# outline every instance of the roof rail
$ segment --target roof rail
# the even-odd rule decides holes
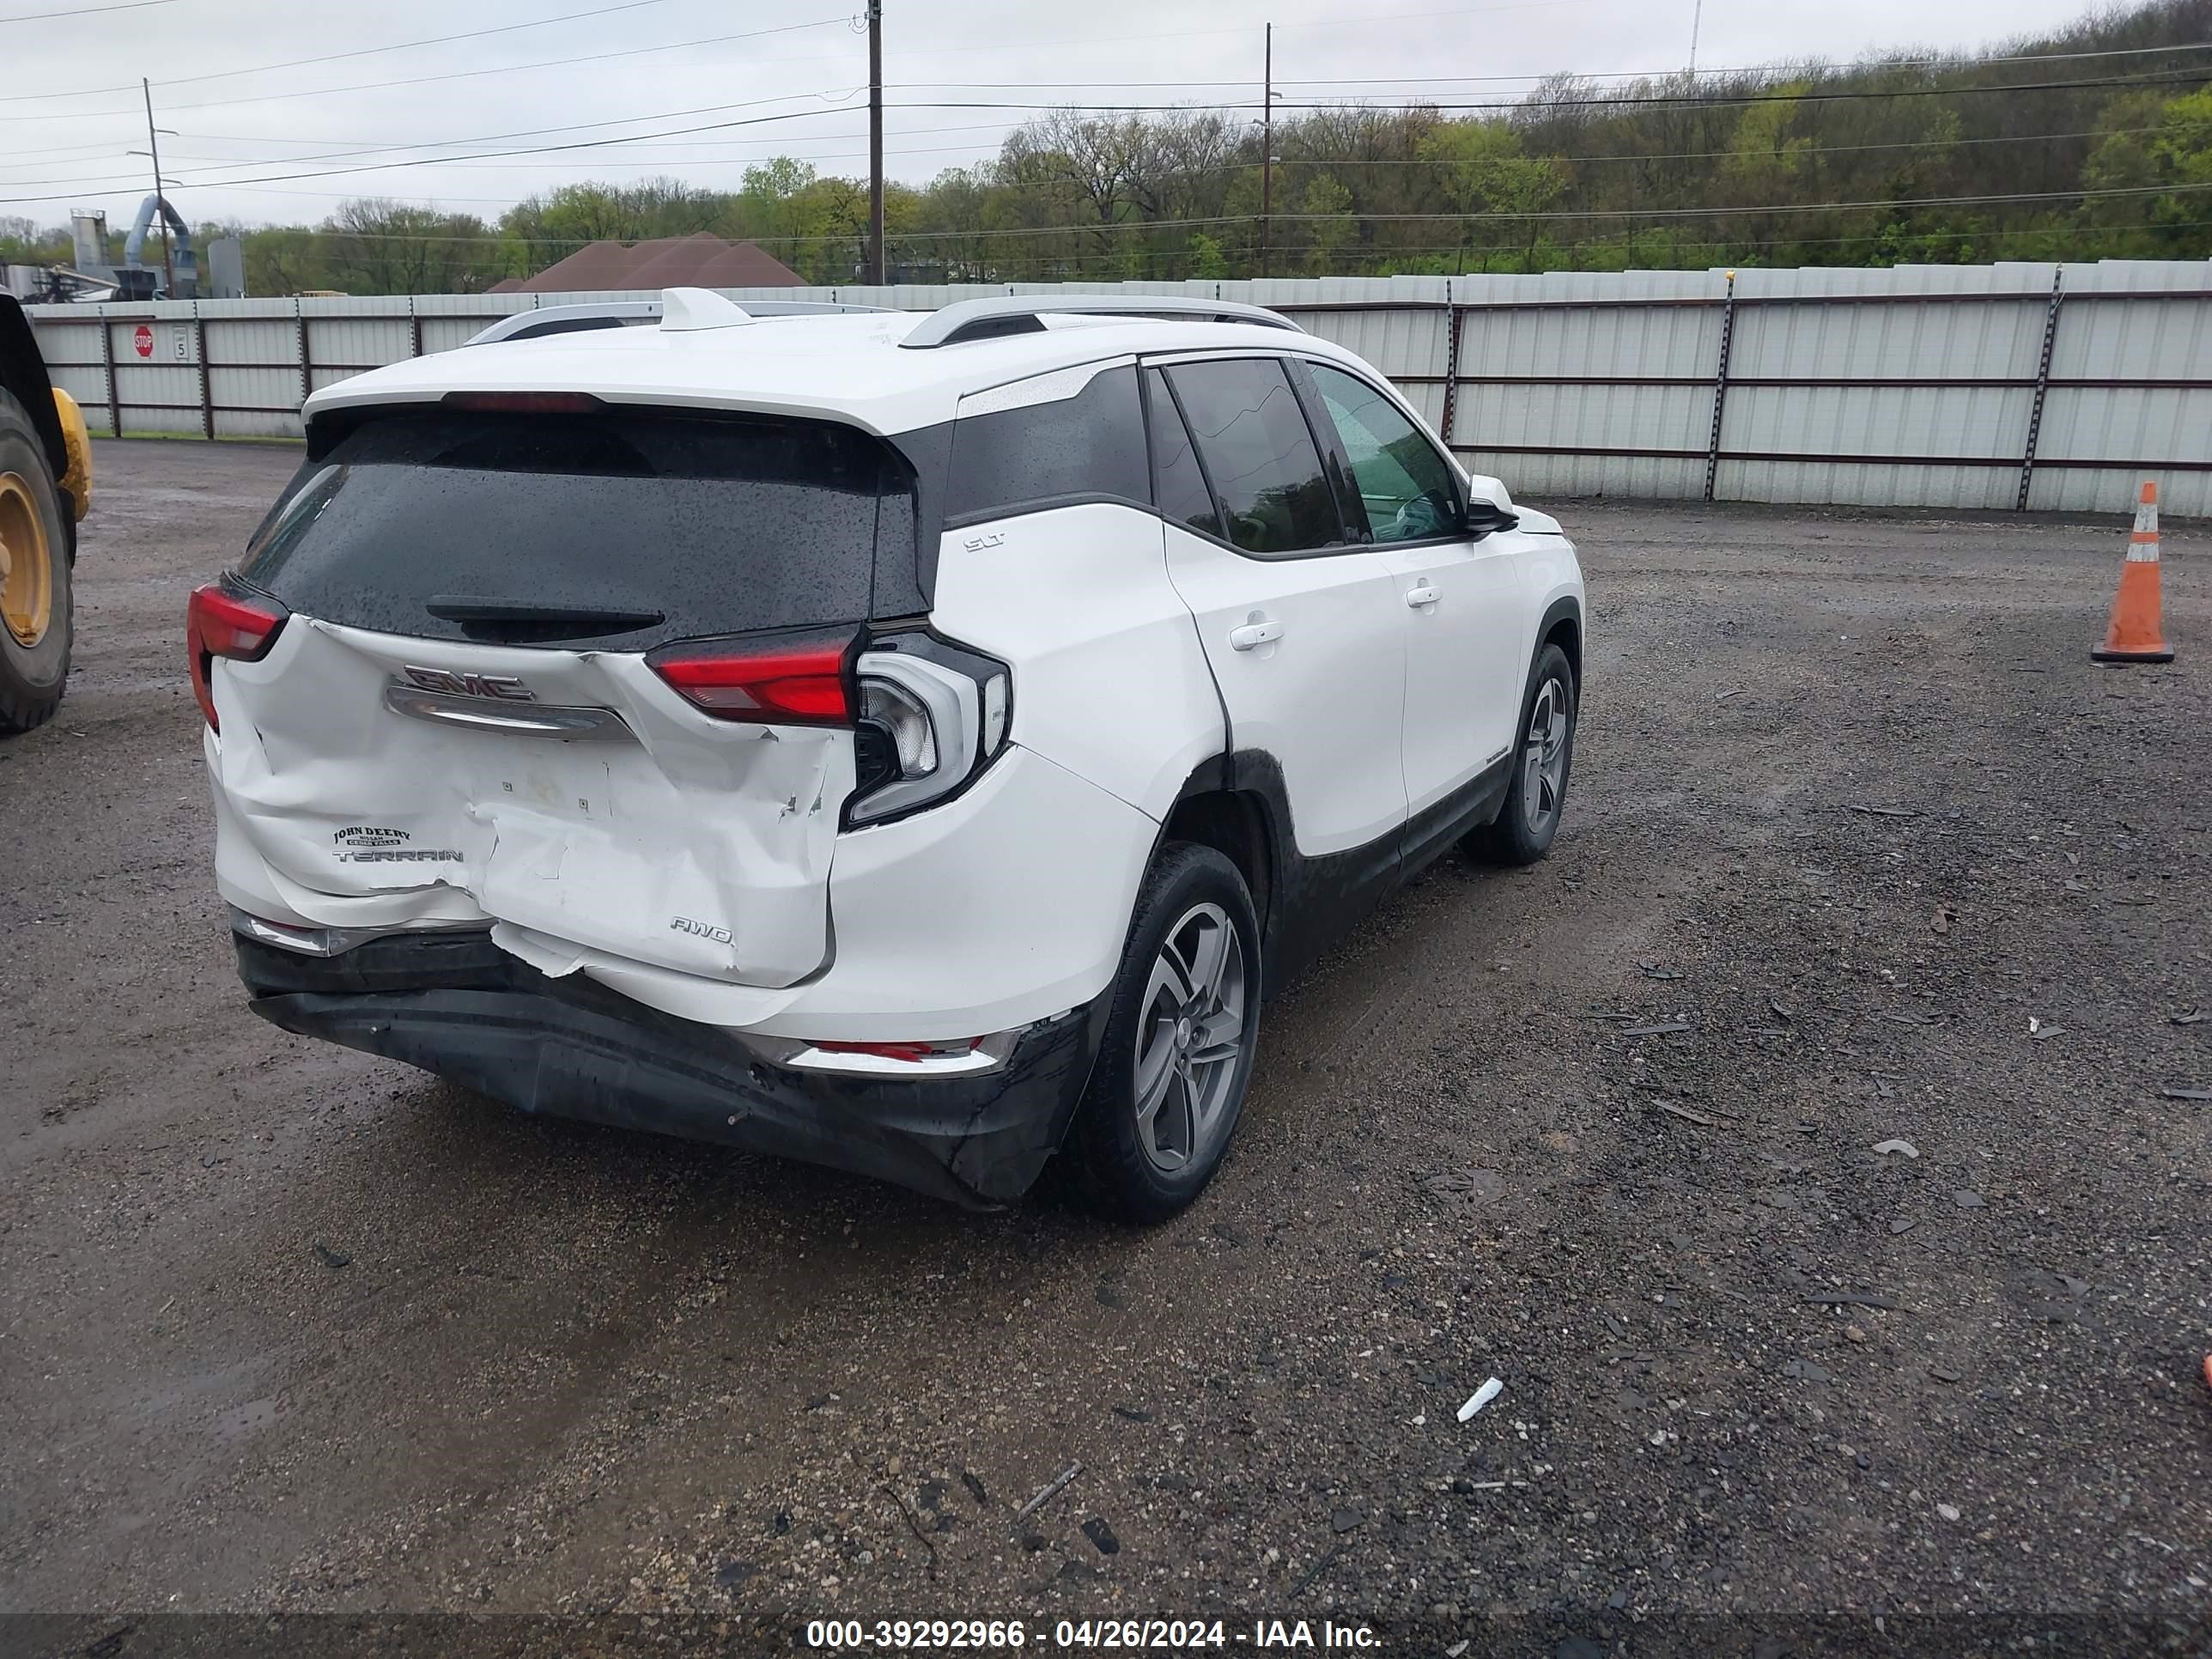
[[[1302,332],[1298,325],[1279,313],[1243,302],[1166,295],[1089,294],[988,296],[954,302],[934,312],[899,343],[908,349],[929,349],[974,340],[1042,331],[1045,314],[1108,314],[1254,324]]]
[[[514,313],[489,325],[464,343],[470,346],[534,338],[567,332],[659,324],[665,310],[663,299],[599,301],[547,307]],[[735,307],[751,319],[884,311],[884,307],[824,301],[748,301]]]

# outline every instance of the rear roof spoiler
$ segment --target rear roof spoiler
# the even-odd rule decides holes
[[[899,343],[906,349],[929,349],[979,339],[1042,331],[1044,315],[1088,314],[1253,324],[1303,333],[1298,325],[1276,312],[1247,303],[1180,296],[1091,294],[989,296],[958,301],[937,310]]]
[[[517,313],[490,325],[470,337],[464,344],[474,346],[541,337],[561,333],[661,324],[665,308],[665,297],[648,300],[611,301],[548,307]],[[749,300],[741,303],[720,301],[740,314],[731,321],[775,317],[879,312],[884,307],[833,302]]]

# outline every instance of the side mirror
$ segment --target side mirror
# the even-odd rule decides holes
[[[1516,514],[1485,498],[1477,496],[1468,501],[1463,518],[1464,528],[1474,539],[1480,539],[1494,532],[1516,528],[1521,521]]]

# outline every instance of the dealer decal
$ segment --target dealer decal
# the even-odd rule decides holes
[[[406,845],[412,839],[410,832],[389,827],[356,825],[336,831],[332,838],[340,849],[334,854],[338,861],[354,863],[462,863],[459,851],[448,848],[416,848]]]

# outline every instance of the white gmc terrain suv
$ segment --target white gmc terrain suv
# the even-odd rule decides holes
[[[216,872],[253,1009],[282,1027],[415,1064],[517,1107],[727,1143],[862,1172],[974,1206],[1016,1200],[1058,1152],[1092,1203],[1126,1218],[1163,1218],[1192,1201],[1214,1172],[1243,1109],[1267,996],[1404,879],[1456,843],[1510,863],[1541,858],[1556,834],[1571,763],[1583,647],[1583,580],[1558,523],[1462,472],[1401,398],[1358,357],[1256,307],[1182,299],[1004,298],[959,302],[930,315],[733,303],[695,289],[657,301],[526,313],[457,349],[360,374],[308,400],[307,459],[232,571],[191,596],[188,644],[217,820]]]

